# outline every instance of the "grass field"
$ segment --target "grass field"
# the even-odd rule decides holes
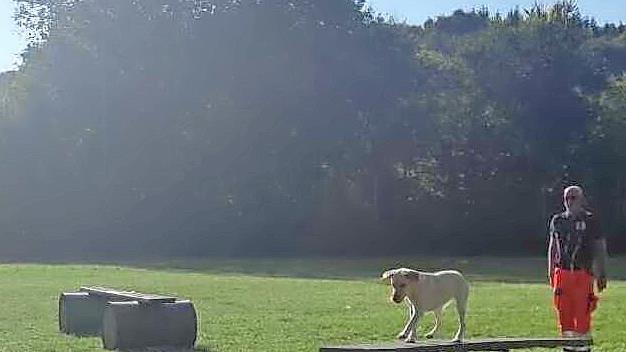
[[[543,259],[466,258],[461,259],[395,260],[386,259],[304,260],[182,260],[163,262],[127,263],[123,265],[97,264],[80,265],[66,264],[0,264],[0,294],[2,298],[0,325],[0,351],[102,351],[100,338],[80,338],[58,334],[57,317],[58,294],[63,291],[72,291],[82,285],[99,285],[179,296],[193,300],[199,316],[198,351],[315,351],[323,344],[374,342],[390,342],[401,328],[405,318],[404,306],[391,304],[388,299],[389,289],[378,281],[377,277],[384,269],[404,265],[426,269],[459,268],[469,277],[472,287],[468,317],[468,337],[527,336],[555,336],[554,314],[550,305],[551,295],[543,280]],[[624,271],[614,271],[608,289],[603,295],[594,322],[595,351],[626,351],[626,284]],[[456,326],[454,309],[450,307],[444,317],[444,338],[452,337]],[[626,259],[615,259],[610,267],[626,271]],[[423,332],[430,327],[431,319],[428,315],[419,329]]]

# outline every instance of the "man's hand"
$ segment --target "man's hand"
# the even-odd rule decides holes
[[[607,281],[606,277],[601,277],[596,280],[596,284],[599,292],[602,292],[607,286]]]

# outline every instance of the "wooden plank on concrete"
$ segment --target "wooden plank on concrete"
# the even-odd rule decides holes
[[[414,352],[477,351],[507,351],[512,349],[533,348],[552,348],[564,346],[577,347],[593,345],[592,339],[568,338],[492,338],[486,339],[466,340],[460,343],[447,341],[434,341],[413,343],[377,344],[367,344],[347,346],[326,346],[320,348],[319,352],[344,352],[375,351]]]
[[[103,287],[81,287],[79,291],[88,293],[91,295],[103,297],[107,299],[127,301],[132,300],[147,303],[174,303],[177,299],[176,297],[142,293],[125,291],[120,291]]]

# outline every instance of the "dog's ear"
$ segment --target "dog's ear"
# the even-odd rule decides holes
[[[393,269],[394,270],[388,270],[382,273],[380,279],[386,283],[390,283],[391,277],[397,273],[397,270]]]

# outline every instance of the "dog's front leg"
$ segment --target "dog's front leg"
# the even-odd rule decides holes
[[[414,316],[416,314],[416,310],[413,304],[407,299],[405,299],[406,303],[407,303],[409,315],[406,323],[404,327],[400,333],[397,336],[398,339],[406,339],[409,333],[410,326]]]
[[[416,328],[418,322],[421,317],[422,317],[423,313],[417,310],[416,307],[413,307],[413,313],[408,325],[409,331],[408,329],[408,334],[405,340],[404,341],[408,343],[414,343],[417,341]]]

